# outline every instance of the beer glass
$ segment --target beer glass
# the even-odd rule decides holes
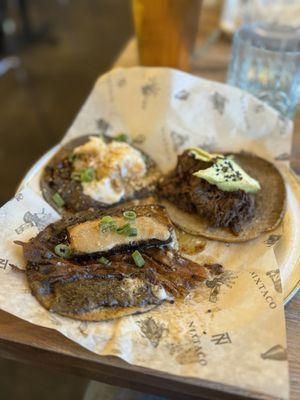
[[[191,54],[195,43],[202,0],[132,0],[132,5],[134,21],[137,38],[140,64],[147,66],[162,66],[178,68],[184,70],[189,70]]]

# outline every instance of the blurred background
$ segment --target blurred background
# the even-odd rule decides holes
[[[0,141],[0,180],[1,184],[0,205],[4,204],[13,195],[18,184],[25,173],[36,160],[60,139],[72,121],[93,85],[97,77],[109,69],[117,55],[133,33],[130,4],[127,0],[0,0]],[[83,399],[88,381],[82,378],[21,364],[11,361],[0,359],[0,399],[5,400],[38,400]]]
[[[130,5],[130,0],[0,0],[1,33],[0,38],[0,136],[1,140],[0,153],[0,180],[1,184],[0,205],[6,202],[13,194],[24,173],[45,151],[58,142],[72,121],[93,85],[97,77],[109,69],[117,55],[133,33]]]

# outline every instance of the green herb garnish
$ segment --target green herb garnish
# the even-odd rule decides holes
[[[94,167],[87,167],[89,168],[84,168],[78,171],[74,171],[71,176],[72,179],[77,181],[84,182],[89,183],[87,182],[92,182],[95,178],[96,172]]]
[[[121,226],[118,226],[116,221],[110,216],[105,216],[100,219],[100,225],[99,225],[101,232],[105,233],[106,232],[115,232],[120,235],[123,235],[132,237],[137,236],[138,232],[137,228],[135,227],[131,227],[129,222]],[[130,217],[133,218],[133,216],[131,213]],[[133,211],[134,217],[136,216],[136,215]]]
[[[110,262],[108,259],[103,256],[98,259],[98,260],[101,264],[106,265],[108,265]]]
[[[82,182],[90,182],[94,180],[95,178],[95,168],[93,167],[89,167],[81,170],[82,178]]]
[[[132,253],[132,257],[137,267],[143,267],[145,265],[145,261],[141,254],[138,250],[136,250]]]
[[[69,245],[63,244],[57,244],[54,249],[55,253],[59,256],[66,259],[70,257],[72,253],[71,249],[70,249]]]
[[[133,211],[124,211],[123,214],[124,218],[130,220],[135,220],[136,218],[136,213]]]
[[[100,226],[101,232],[105,233],[106,232],[116,231],[118,227],[116,221],[115,222],[111,216],[105,216],[101,218],[100,222]]]
[[[130,227],[130,229],[128,235],[130,237],[132,237],[137,236],[138,232],[137,228],[133,227]]]
[[[114,140],[122,142],[130,143],[131,141],[129,137],[127,137],[129,136],[123,133],[122,133],[118,135],[113,138]]]
[[[108,223],[114,220],[113,219],[111,216],[105,216],[101,218],[100,221],[102,223]]]
[[[77,154],[71,153],[70,155],[69,153],[68,160],[71,164],[72,163],[77,159]]]
[[[73,173],[72,171],[71,178],[71,179],[77,181],[81,182],[81,173],[78,171],[74,171]]]
[[[122,226],[117,228],[116,232],[121,235],[127,235],[125,236],[129,235],[131,228],[129,223],[126,223],[126,224]]]
[[[52,199],[59,208],[63,207],[65,203],[65,202],[61,195],[57,192],[52,196]]]
[[[106,232],[115,232],[118,228],[117,223],[114,221],[111,222],[103,224],[100,225],[101,231],[101,232],[105,233]]]

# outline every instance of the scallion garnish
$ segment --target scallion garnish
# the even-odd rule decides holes
[[[100,221],[102,223],[107,223],[113,221],[113,218],[110,216],[105,216],[101,218]]]
[[[122,142],[130,143],[130,138],[128,137],[129,136],[123,133],[122,133],[113,138],[114,140]]]
[[[128,235],[130,237],[132,237],[137,236],[138,232],[137,228],[133,227],[130,227],[130,229]]]
[[[141,254],[138,250],[136,250],[132,253],[132,257],[137,267],[143,267],[145,265],[145,261]]]
[[[107,265],[111,262],[105,257],[103,256],[98,259],[98,260],[101,264],[106,265]]]
[[[71,153],[70,155],[69,153],[68,160],[71,164],[72,163],[76,160],[77,156],[77,154]]]
[[[130,220],[135,220],[136,218],[136,213],[133,211],[124,211],[123,214],[124,218]]]
[[[78,171],[74,171],[71,176],[72,179],[77,181],[84,182],[89,183],[87,182],[92,182],[95,178],[95,168],[93,167],[87,167],[89,168],[84,168]]]
[[[93,167],[87,167],[89,168],[82,169],[81,172],[81,178],[82,182],[90,182],[94,180],[95,178],[95,168]]]
[[[115,222],[111,216],[105,216],[101,218],[100,222],[100,226],[101,232],[103,232],[116,231],[118,227],[116,221]]]
[[[126,224],[122,226],[117,228],[116,232],[121,235],[129,235],[131,228],[129,223]]]
[[[72,171],[71,178],[71,179],[77,181],[81,182],[81,173],[78,171],[74,171],[73,173]]]
[[[63,258],[69,258],[71,256],[72,252],[69,246],[65,244],[60,243],[55,246],[54,250],[57,255]]]
[[[52,199],[59,208],[63,207],[65,203],[65,202],[61,195],[57,192],[52,196]]]
[[[106,232],[115,232],[118,228],[117,223],[114,221],[110,221],[112,222],[105,223],[101,223],[100,226],[101,232],[105,233]]]
[[[117,222],[110,216],[105,216],[100,219],[100,222],[99,226],[102,233],[109,232],[115,232],[120,235],[131,236],[137,236],[138,232],[137,228],[135,227],[131,227],[129,222],[123,225],[118,227]],[[133,213],[134,215],[135,217],[135,213]],[[131,215],[132,219],[133,215]]]

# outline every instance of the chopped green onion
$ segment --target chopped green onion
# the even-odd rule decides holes
[[[70,257],[72,252],[69,246],[65,244],[57,244],[54,249],[55,253],[59,256],[66,259]]]
[[[107,223],[113,221],[113,218],[110,216],[105,216],[101,218],[100,221],[102,223]]]
[[[141,254],[138,250],[136,250],[132,253],[132,257],[137,267],[143,267],[145,265],[145,261]]]
[[[94,180],[95,178],[95,168],[93,167],[87,167],[89,168],[84,168],[78,171],[74,171],[71,176],[72,179],[76,181],[85,182],[90,182]]]
[[[65,203],[64,199],[61,196],[57,191],[52,197],[52,199],[59,208],[63,207]]]
[[[128,236],[131,237],[137,236],[138,232],[137,228],[133,227],[131,227],[129,231],[129,232]]]
[[[72,180],[79,181],[80,183],[81,179],[81,173],[78,171],[74,171],[73,173],[72,171],[71,178]]]
[[[121,235],[129,235],[131,228],[129,223],[126,224],[122,226],[117,228],[116,232]]]
[[[122,142],[130,143],[130,138],[128,137],[129,136],[123,133],[122,133],[113,138],[114,140]]]
[[[108,265],[110,262],[108,259],[103,256],[98,259],[98,260],[101,264],[106,265]]]
[[[130,220],[135,220],[136,218],[136,213],[133,211],[124,211],[123,214],[124,218]]]
[[[93,167],[89,167],[81,170],[82,178],[82,182],[90,182],[94,180],[95,178],[95,168]]]
[[[76,160],[77,156],[77,154],[71,153],[70,155],[69,153],[68,160],[71,164],[72,163]]]
[[[104,223],[100,223],[100,226],[101,232],[105,233],[106,232],[115,232],[118,228],[117,223],[114,221],[109,221],[111,222]]]
[[[100,222],[100,226],[101,232],[103,232],[116,231],[118,227],[116,221],[115,222],[111,216],[105,216],[101,218]]]

